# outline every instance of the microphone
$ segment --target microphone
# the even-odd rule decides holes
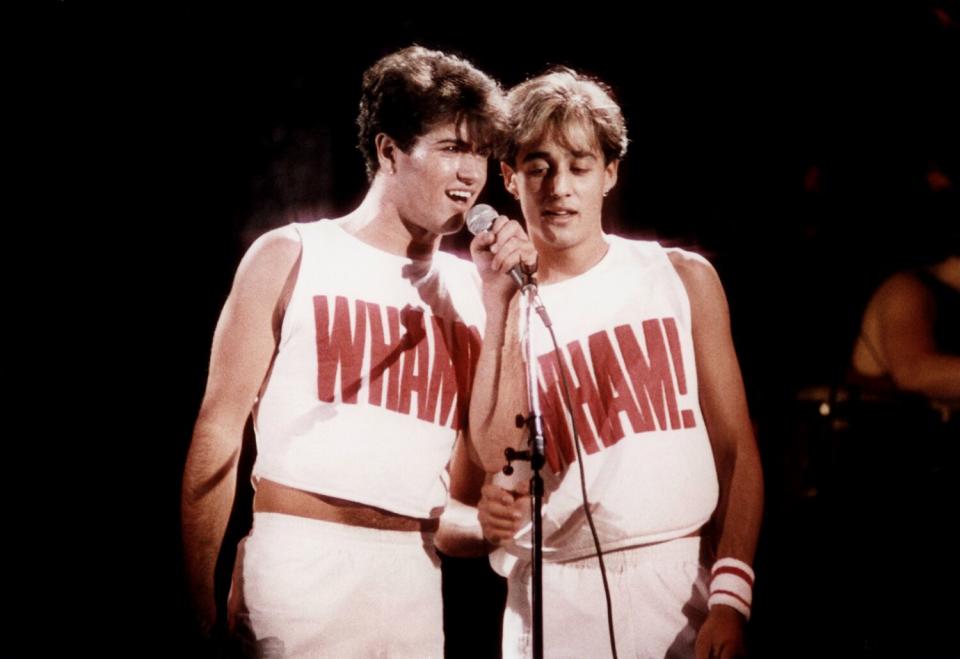
[[[489,231],[496,218],[499,214],[494,208],[487,204],[477,204],[467,211],[465,216],[465,220],[467,227],[471,234],[475,236],[485,231]],[[517,264],[510,269],[509,274],[521,290],[530,285],[536,286],[533,278],[522,271],[520,264]]]

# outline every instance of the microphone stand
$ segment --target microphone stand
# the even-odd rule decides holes
[[[514,460],[530,461],[531,466],[530,492],[532,499],[532,562],[531,578],[532,582],[532,641],[533,659],[543,659],[542,551],[543,547],[542,506],[544,484],[540,471],[545,462],[544,439],[538,381],[537,357],[532,338],[532,313],[535,309],[547,327],[552,325],[538,294],[536,284],[531,275],[521,286],[521,294],[526,296],[527,304],[524,320],[524,350],[527,369],[527,391],[531,414],[525,419],[518,415],[518,425],[527,425],[529,450],[519,451],[509,448],[504,451],[508,465],[502,471],[508,475],[514,473],[511,464]]]

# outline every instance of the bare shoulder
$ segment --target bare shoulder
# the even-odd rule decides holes
[[[254,241],[247,251],[241,264],[241,269],[246,265],[254,268],[271,270],[275,268],[288,270],[299,257],[301,250],[301,242],[300,237],[293,225],[287,225],[266,232]]]
[[[892,295],[904,294],[913,295],[926,293],[928,288],[915,273],[908,271],[901,271],[892,275],[884,281],[878,289],[878,293]]]
[[[882,309],[900,312],[914,313],[928,305],[932,302],[933,296],[930,290],[913,272],[903,271],[894,274],[884,281],[877,290],[874,296],[875,303]]]
[[[242,290],[253,287],[258,289],[282,287],[298,264],[301,252],[301,243],[299,235],[292,224],[269,231],[257,238],[246,252],[238,267],[233,288]]]
[[[722,286],[718,275],[714,267],[706,258],[699,254],[678,248],[666,248],[667,255],[684,284],[691,299],[714,296],[718,293],[722,293]]]

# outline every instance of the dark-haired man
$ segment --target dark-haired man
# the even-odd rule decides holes
[[[432,538],[447,497],[445,467],[458,434],[465,429],[469,390],[484,317],[473,265],[437,251],[441,236],[458,230],[486,181],[487,153],[501,131],[501,92],[497,83],[461,58],[413,46],[382,58],[364,73],[358,125],[371,188],[357,209],[340,219],[290,225],[270,231],[256,241],[241,262],[215,332],[207,386],[188,455],[182,491],[183,535],[191,597],[202,629],[211,630],[219,617],[214,595],[214,569],[233,501],[243,427],[252,413],[257,436],[253,530],[239,545],[227,617],[230,629],[250,655],[296,657],[345,656],[440,657],[443,651],[440,574]]]

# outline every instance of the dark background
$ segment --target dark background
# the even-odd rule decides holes
[[[254,8],[217,14],[143,8],[134,15],[59,2],[31,53],[42,65],[33,81],[43,132],[35,138],[42,161],[52,150],[58,185],[53,226],[64,255],[56,333],[70,353],[68,397],[64,450],[54,462],[77,481],[60,499],[64,531],[50,544],[52,587],[71,602],[70,638],[102,641],[106,653],[180,655],[185,636],[178,516],[179,479],[204,384],[212,330],[239,258],[259,233],[289,221],[341,216],[360,202],[366,185],[354,127],[361,72],[380,56],[413,42],[462,54],[509,87],[555,63],[595,74],[615,88],[627,119],[631,145],[606,211],[609,230],[700,250],[715,263],[727,288],[737,345],[765,463],[768,497],[752,629],[755,656],[939,656],[930,639],[945,639],[958,605],[945,594],[938,615],[921,614],[896,586],[917,564],[899,565],[886,544],[893,538],[926,538],[947,519],[867,516],[829,489],[848,475],[830,457],[837,441],[800,392],[840,381],[866,297],[885,275],[916,260],[957,217],[958,103],[955,99],[960,59],[957,3],[921,1],[896,9],[842,9],[795,2],[742,10],[653,9],[587,5],[533,9],[476,5],[412,11],[355,8],[337,18]],[[933,535],[912,558],[952,566],[951,554]],[[492,168],[485,200],[518,216]],[[933,195],[925,182],[931,167],[953,177],[953,190]],[[231,532],[241,535],[247,519],[240,513]],[[891,579],[889,591],[867,585]],[[447,246],[463,249],[462,235]]]

